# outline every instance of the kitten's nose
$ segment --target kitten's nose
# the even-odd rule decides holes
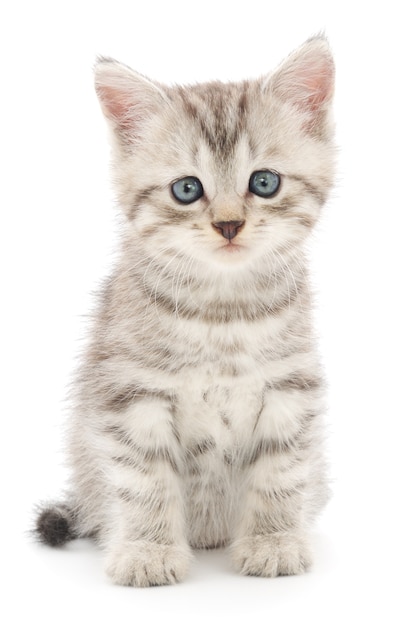
[[[244,225],[246,221],[242,220],[243,221],[230,221],[218,222],[212,223],[213,228],[221,233],[223,237],[231,241],[238,233]]]

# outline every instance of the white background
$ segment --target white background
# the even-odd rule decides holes
[[[266,620],[279,624],[416,624],[414,595],[416,566],[414,497],[415,467],[415,204],[415,32],[410,1],[308,2],[262,0],[257,2],[136,0],[59,2],[4,0],[0,8],[1,294],[1,491],[1,620],[3,624],[161,624],[165,622],[235,624]],[[315,530],[316,563],[312,572],[301,577],[270,580],[243,578],[233,573],[225,552],[198,553],[188,580],[174,587],[142,590],[113,587],[104,576],[100,551],[86,542],[75,542],[61,551],[35,546],[25,532],[30,528],[33,503],[59,494],[65,479],[62,450],[66,386],[73,370],[93,292],[111,265],[111,252],[116,244],[113,200],[108,181],[108,149],[106,131],[92,86],[92,68],[96,54],[112,55],[155,79],[170,82],[245,78],[269,71],[291,50],[323,28],[331,40],[337,66],[336,113],[339,150],[338,184],[312,243],[313,280],[318,292],[317,320],[323,358],[330,383],[328,445],[332,468],[334,497]]]

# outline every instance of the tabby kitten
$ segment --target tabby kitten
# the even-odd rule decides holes
[[[191,561],[191,548],[213,548],[227,544],[236,570],[244,574],[270,577],[303,572],[311,563],[307,529],[327,498],[321,427],[323,400],[321,375],[311,330],[310,297],[303,247],[332,185],[334,160],[330,109],[335,67],[325,38],[315,36],[289,57],[276,71],[260,79],[228,84],[213,82],[186,87],[168,87],[151,81],[112,59],[99,59],[96,68],[96,91],[111,130],[114,153],[114,178],[126,220],[118,262],[101,296],[88,346],[76,381],[69,447],[73,483],[65,501],[44,507],[37,518],[37,534],[46,544],[59,545],[74,537],[95,537],[106,551],[106,571],[115,584],[142,586],[170,584],[184,579]]]

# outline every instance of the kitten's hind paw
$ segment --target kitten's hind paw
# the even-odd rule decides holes
[[[276,534],[251,536],[236,540],[231,546],[231,553],[233,562],[237,570],[245,575],[268,577],[299,574],[305,572],[311,564],[311,554],[306,540],[300,535],[293,533]]]
[[[191,550],[188,546],[164,545],[142,540],[134,542],[126,542],[118,546],[110,552],[107,561],[106,572],[115,584],[128,586],[143,587],[167,585],[182,581],[188,572],[192,556]]]

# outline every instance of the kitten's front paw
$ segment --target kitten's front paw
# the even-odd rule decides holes
[[[249,537],[245,537],[235,541],[231,547],[232,560],[237,570],[246,575],[269,577],[275,577],[281,575],[291,575],[303,573],[311,564],[311,556],[307,542],[301,535],[293,533],[285,533],[283,534],[260,535]]]
[[[146,587],[172,584],[181,581],[187,574],[192,556],[191,549],[187,546],[164,545],[145,541],[125,542],[111,551],[107,561],[106,572],[115,584],[140,587]]]

